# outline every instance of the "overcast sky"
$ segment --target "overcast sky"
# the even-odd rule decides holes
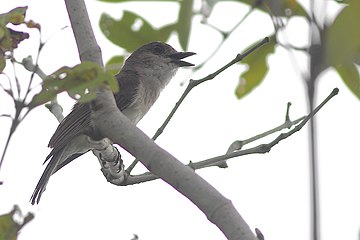
[[[0,173],[0,180],[5,182],[0,188],[0,213],[9,212],[14,204],[18,204],[23,212],[32,211],[36,218],[22,230],[19,239],[131,239],[134,233],[142,239],[224,239],[223,235],[192,203],[161,180],[125,187],[116,187],[105,181],[96,158],[87,154],[67,166],[52,177],[39,205],[31,207],[29,200],[33,190],[44,169],[42,163],[49,152],[47,144],[58,124],[55,118],[43,107],[37,107],[20,126],[13,137]],[[184,163],[202,160],[225,153],[229,145],[234,141],[248,138],[282,124],[284,120],[287,101],[292,103],[290,118],[294,119],[307,114],[304,84],[296,68],[306,69],[306,56],[298,56],[295,62],[283,49],[279,48],[269,59],[271,69],[263,84],[242,100],[237,100],[234,93],[240,74],[246,67],[236,65],[214,79],[194,89],[182,105],[157,143]],[[267,239],[287,239],[300,240],[309,239],[309,175],[308,128],[304,129],[277,145],[268,154],[245,156],[228,161],[229,169],[208,168],[197,172],[205,179],[231,200],[252,229],[259,228]],[[360,217],[359,171],[358,136],[360,128],[359,100],[347,89],[334,71],[326,71],[318,83],[317,104],[337,86],[341,91],[317,116],[320,180],[321,226],[323,239],[332,240],[345,239],[358,240]],[[64,65],[71,66],[80,63],[71,29],[59,30],[70,25],[63,1],[28,1],[14,0],[1,2],[0,12],[5,12],[17,6],[29,5],[27,17],[41,24],[44,39],[51,37],[41,55],[39,65],[47,75]],[[103,53],[105,61],[122,50],[105,39],[99,31],[98,24],[101,13],[106,12],[119,19],[123,9],[130,9],[142,15],[156,27],[176,20],[177,3],[106,4],[95,1],[86,1],[96,36]],[[204,68],[190,77],[200,78],[214,71],[229,61],[250,44],[270,34],[273,30],[270,18],[264,14],[253,13],[234,33],[224,45],[222,49]],[[190,70],[180,70],[154,106],[138,126],[149,135],[153,135],[185,89],[181,84],[189,78]],[[189,61],[200,64],[220,41],[220,36],[208,27],[195,23],[188,51],[198,52]],[[219,27],[228,29],[248,10],[238,4],[221,3],[214,11],[211,21]],[[299,19],[292,21],[287,37],[296,44],[303,44],[307,38],[305,23]],[[23,42],[15,55],[18,59],[37,52],[38,35],[36,31],[30,31],[31,39]],[[13,106],[6,94],[0,93],[0,114],[12,111]],[[0,118],[0,151],[4,145],[10,121]],[[58,98],[67,115],[74,102],[62,93]],[[22,84],[29,79],[29,75],[18,67],[17,73]],[[177,49],[181,50],[174,35],[169,42]],[[269,142],[278,135],[273,135],[252,145]],[[122,152],[128,167],[133,158]],[[137,167],[137,174],[146,170],[142,167]],[[5,70],[11,74],[11,67]]]

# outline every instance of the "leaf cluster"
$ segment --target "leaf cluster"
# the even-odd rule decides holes
[[[6,13],[0,14],[0,72],[2,72],[6,65],[6,55],[10,53],[15,49],[19,47],[17,46],[24,40],[29,38],[29,33],[15,30],[10,25],[18,25],[23,24],[30,28],[36,28],[40,30],[40,25],[31,20],[29,21],[25,21],[25,18],[27,7],[18,7]]]
[[[0,216],[0,239],[9,240],[13,240],[17,239],[17,237],[21,229],[29,222],[35,217],[32,213],[28,213],[26,216],[22,216],[21,212],[18,206],[14,206],[13,210],[12,210],[8,213],[1,215]],[[22,218],[22,223],[18,223],[18,222],[14,220],[18,215]]]
[[[285,30],[290,19],[295,17],[304,19],[310,24],[315,21],[312,13],[307,12],[297,0],[266,1],[262,0],[231,0],[249,8],[249,12],[243,17],[239,16],[238,21],[230,31],[224,31],[207,23],[207,19],[211,17],[211,11],[223,1],[208,0],[202,1],[202,8],[198,11],[194,10],[194,0],[183,1],[175,0],[166,0],[179,5],[178,16],[176,22],[166,23],[158,28],[153,27],[148,20],[134,12],[124,11],[121,18],[117,20],[104,13],[100,20],[100,28],[106,37],[113,43],[130,53],[139,46],[152,41],[167,41],[172,33],[176,33],[181,47],[186,51],[189,43],[192,26],[198,20],[193,17],[200,14],[203,18],[202,23],[211,26],[216,31],[220,33],[223,39],[216,50],[205,61],[194,69],[199,69],[220,49],[222,45],[231,35],[234,30],[254,11],[259,11],[268,14],[273,21],[274,31],[269,37],[271,42],[265,47],[251,55],[242,62],[247,68],[239,77],[239,82],[234,94],[239,98],[246,96],[264,80],[269,70],[268,57],[276,52],[277,47],[282,47],[290,51],[299,51],[310,55],[312,50],[311,42],[307,47],[301,48],[279,41],[279,30]],[[359,51],[360,47],[360,31],[356,23],[360,22],[360,2],[356,0],[334,1],[344,6],[343,10],[336,17],[334,22],[324,24],[321,30],[320,46],[321,50],[320,58],[321,64],[320,72],[332,67],[338,72],[344,82],[355,95],[360,98],[360,80],[358,68],[360,61]],[[118,67],[124,62],[124,56],[116,56],[108,62],[107,66],[114,66]],[[98,0],[110,3],[141,2],[134,0]],[[134,23],[141,21],[141,28],[133,29]],[[253,45],[251,43],[246,49]]]
[[[110,87],[113,92],[118,92],[118,83],[114,76],[108,72],[105,72],[103,68],[92,62],[84,62],[73,67],[63,67],[56,71],[45,79],[42,85],[42,89],[39,93],[35,95],[31,103],[31,107],[37,106],[48,102],[58,94],[64,91],[68,92],[69,96],[82,102],[90,101],[96,97],[95,90],[100,86],[106,84]]]
[[[101,16],[100,23],[100,29],[108,40],[129,52],[133,51],[138,47],[152,41],[161,41],[166,42],[172,33],[176,33],[179,43],[183,50],[187,50],[189,44],[192,25],[196,23],[195,16],[200,15],[204,17],[203,23],[207,24],[206,20],[210,14],[216,3],[221,1],[203,1],[203,5],[207,5],[207,10],[202,8],[199,12],[194,10],[194,0],[181,1],[177,0],[168,0],[165,2],[173,2],[179,5],[176,23],[166,23],[158,29],[152,26],[149,21],[136,13],[125,10],[122,14],[121,18],[117,20],[105,13]],[[236,90],[236,95],[240,98],[246,95],[262,82],[268,71],[267,57],[275,51],[275,47],[277,43],[275,34],[271,36],[270,43],[260,51],[253,54],[242,63],[248,65],[248,70],[241,74],[239,84]],[[271,16],[289,18],[295,16],[309,18],[305,10],[297,1],[291,0],[283,0],[274,2],[270,1],[256,0],[233,0],[233,2],[237,2],[250,7],[249,13],[256,10],[271,14]],[[119,68],[124,60],[124,56],[115,56],[106,64],[109,69]],[[224,37],[218,48],[223,44],[239,24],[238,24],[231,30],[226,32],[215,27],[213,29],[218,32]],[[111,3],[136,2],[140,2],[133,0],[99,0],[99,1]],[[217,49],[210,57],[194,69],[199,69],[213,56]],[[141,27],[134,30],[134,23],[141,21]],[[246,18],[239,18],[240,23]],[[253,44],[246,48],[249,49]]]
[[[325,67],[333,67],[338,73],[348,88],[360,99],[360,77],[359,73],[360,57],[360,30],[359,26],[360,20],[360,1],[356,0],[348,0],[347,4],[337,16],[333,23],[326,27],[323,42]]]
[[[25,20],[26,16],[27,7],[17,7],[6,13],[0,14],[0,72],[1,76],[0,87],[12,100],[14,105],[14,114],[1,114],[0,117],[8,117],[12,121],[6,145],[0,160],[0,170],[4,159],[8,144],[13,134],[19,125],[33,108],[50,101],[55,103],[57,94],[66,91],[70,97],[82,102],[89,101],[95,97],[95,92],[100,86],[107,85],[115,92],[119,90],[117,81],[110,72],[106,72],[102,67],[90,62],[85,62],[72,67],[62,67],[49,76],[42,72],[38,63],[40,53],[46,42],[41,42],[41,26],[33,21],[29,21]],[[31,56],[25,58],[21,61],[16,60],[14,56],[14,51],[18,50],[19,44],[30,37],[30,33],[13,30],[19,24],[25,25],[28,29],[35,28],[40,32],[40,41],[35,63],[33,61]],[[18,78],[16,71],[16,64],[20,65],[30,72],[30,78],[26,84],[25,77]],[[14,77],[10,78],[8,74],[3,71],[9,61],[13,65]],[[35,84],[34,78],[38,76],[42,79],[41,89],[38,93],[38,84]],[[7,87],[3,82],[7,78]]]

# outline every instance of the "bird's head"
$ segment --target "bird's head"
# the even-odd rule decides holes
[[[137,49],[131,54],[127,60],[127,62],[134,62],[146,65],[150,67],[161,64],[168,64],[172,68],[176,68],[186,66],[193,66],[195,65],[188,62],[182,61],[182,59],[196,54],[192,52],[177,52],[173,47],[168,44],[160,42],[152,42],[142,46]]]
[[[192,52],[180,52],[176,51],[173,47],[165,43],[159,42],[151,42],[140,47],[131,54],[126,61],[124,67],[123,65],[123,70],[127,69],[134,70],[139,74],[148,78],[150,77],[154,77],[160,80],[165,86],[167,83],[180,67],[194,66],[194,64],[182,60],[185,58],[196,54]]]

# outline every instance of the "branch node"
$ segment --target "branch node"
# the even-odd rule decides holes
[[[261,231],[257,228],[255,228],[255,232],[258,240],[265,240],[264,236]]]
[[[333,96],[337,95],[339,92],[339,88],[334,88],[330,95]]]
[[[266,153],[270,152],[271,148],[272,147],[268,144],[262,144],[258,146],[259,152],[260,153]]]
[[[270,40],[269,37],[265,37],[262,42],[262,43],[266,44],[264,43],[269,43]]]
[[[291,122],[290,121],[289,112],[290,110],[291,104],[292,106],[291,102],[288,102],[287,105],[286,114],[285,119],[285,123]],[[287,128],[290,129],[291,125]]]
[[[188,165],[186,166],[188,166],[193,170],[194,170],[195,172],[196,168],[193,162],[190,160]]]
[[[226,153],[228,154],[235,151],[241,150],[244,144],[244,141],[240,140],[237,140],[233,142],[229,147]]]

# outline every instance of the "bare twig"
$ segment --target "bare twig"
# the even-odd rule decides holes
[[[265,44],[269,42],[269,38],[265,36],[265,38],[254,46],[247,50],[245,53],[241,54],[237,54],[237,56],[232,60],[228,63],[216,71],[203,78],[196,80],[190,79],[189,83],[187,87],[164,122],[151,139],[156,140],[162,133],[181,104],[186,97],[192,89],[202,83],[213,79],[222,72],[231,66],[240,61],[247,56]],[[140,160],[136,159],[133,162],[126,170],[126,171],[129,175],[130,173],[139,161]]]
[[[12,98],[14,98],[14,95],[12,86],[11,81],[8,75],[7,75],[3,73],[1,74],[4,75],[8,80],[9,84],[9,88],[5,88],[0,82],[0,88]]]
[[[229,147],[227,151],[227,155],[228,154],[235,151],[241,150],[243,146],[244,146],[250,143],[265,137],[269,135],[280,131],[287,128],[288,129],[297,124],[305,118],[306,117],[301,117],[293,121],[290,120],[289,115],[289,109],[292,103],[288,103],[287,105],[287,109],[284,123],[272,129],[265,132],[252,137],[244,140],[237,140],[232,143]]]
[[[286,114],[285,118],[285,122],[289,121],[290,119],[289,115],[290,111],[290,108],[292,104],[290,103],[292,102],[288,102],[287,105]]]
[[[258,240],[265,240],[265,238],[261,231],[257,228],[255,228],[255,232]]]
[[[222,40],[212,53],[201,63],[197,65],[197,66],[193,68],[193,71],[196,71],[204,66],[208,61],[214,57],[214,56],[221,48],[226,41],[232,34],[246,19],[252,12],[253,10],[263,2],[263,0],[255,0],[257,1],[253,1],[253,3],[251,7],[245,15],[241,18],[239,22],[234,25],[232,29],[226,32],[225,32],[218,28],[206,22],[204,23],[207,25],[220,33],[222,37]]]
[[[37,66],[34,64],[31,56],[27,56],[29,57],[24,58],[22,62],[22,64],[24,67],[24,68],[33,73],[35,73],[44,81],[46,80],[47,76],[41,69],[39,66]],[[60,123],[63,119],[64,118],[63,113],[63,109],[59,103],[57,101],[57,96],[56,96],[47,104],[45,104],[45,107],[49,109],[49,110],[56,118]]]
[[[11,130],[10,131],[7,138],[4,148],[0,161],[0,171],[2,166],[7,150],[7,149],[9,145],[13,132],[11,132]],[[12,122],[12,124],[11,129],[13,128],[14,122]]]
[[[188,85],[184,92],[169,115],[161,126],[157,131],[152,139],[156,140],[158,136],[160,136],[171,119],[185,98],[189,93],[192,89],[200,84],[213,79],[218,75],[231,66],[240,61],[260,47],[269,42],[269,38],[265,37],[264,39],[254,46],[249,49],[244,53],[242,54],[238,54],[235,58],[215,72],[201,79],[197,80],[190,80]]]
[[[180,193],[186,197],[203,212],[210,222],[214,223],[224,234],[227,239],[245,239],[249,240],[255,237],[248,225],[236,209],[230,200],[226,198],[207,182],[188,168],[187,168],[173,156],[159,147],[131,122],[118,110],[112,93],[106,88],[100,88],[97,92],[97,97],[92,103],[92,118],[97,129],[103,136],[107,136],[115,143],[120,145],[134,156],[138,156],[146,167],[164,180]],[[65,0],[66,5],[79,51],[81,60],[89,60],[98,63],[103,66],[99,47],[98,47],[92,30],[84,1],[80,0]],[[81,45],[81,41],[85,41],[83,45]]]
[[[4,117],[11,118],[11,115],[9,114],[0,114],[0,117]]]
[[[21,97],[20,93],[21,95],[21,86],[20,84],[16,73],[15,64],[14,58],[11,58],[12,67],[13,69],[14,75],[16,86],[17,97],[15,98],[19,98]],[[11,87],[13,93],[15,91],[12,89],[12,85]]]
[[[36,74],[38,70],[37,71],[38,66],[39,68],[38,63],[41,51],[44,45],[44,44],[41,40],[41,38],[40,38],[38,50],[34,66],[34,71],[32,71],[30,78],[25,95],[22,102],[23,102],[24,105],[26,101],[28,96],[32,89],[32,85],[35,75]]]
[[[13,57],[13,55],[12,54],[11,60],[15,77],[16,88],[17,96],[14,96],[14,90],[12,84],[11,86],[11,81],[9,78],[10,87],[10,91],[7,91],[4,89],[12,98],[14,103],[15,109],[15,114],[13,118],[12,117],[12,122],[8,136],[0,161],[0,170],[6,154],[11,138],[13,135],[18,126],[26,117],[31,110],[32,109],[28,107],[26,103],[27,98],[32,89],[31,87],[32,85],[33,79],[35,75],[35,71],[32,71],[32,73],[26,90],[25,94],[23,98],[21,96],[21,87],[18,79],[16,73],[15,65],[16,61]],[[39,46],[36,60],[35,69],[37,68],[40,54],[43,45],[40,38],[40,42]],[[25,113],[22,112],[25,111]]]
[[[291,125],[295,125],[295,121],[297,122],[302,121],[294,127],[290,132],[282,133],[276,138],[268,144],[261,144],[255,147],[239,151],[236,151],[197,162],[191,162],[187,165],[195,170],[204,168],[212,166],[217,166],[225,160],[245,155],[260,153],[266,153],[270,151],[273,147],[281,141],[289,137],[303,128],[303,127],[323,106],[333,97],[338,94],[338,88],[335,88],[330,94],[317,108],[310,112],[310,114],[305,117],[300,118],[291,123]],[[134,176],[129,176],[125,182],[115,179],[107,180],[115,185],[123,186],[127,185],[131,185],[154,180],[159,178],[157,176],[149,172],[147,172],[142,174]],[[289,123],[287,123],[273,129],[279,129],[279,131],[283,129],[288,127]]]

